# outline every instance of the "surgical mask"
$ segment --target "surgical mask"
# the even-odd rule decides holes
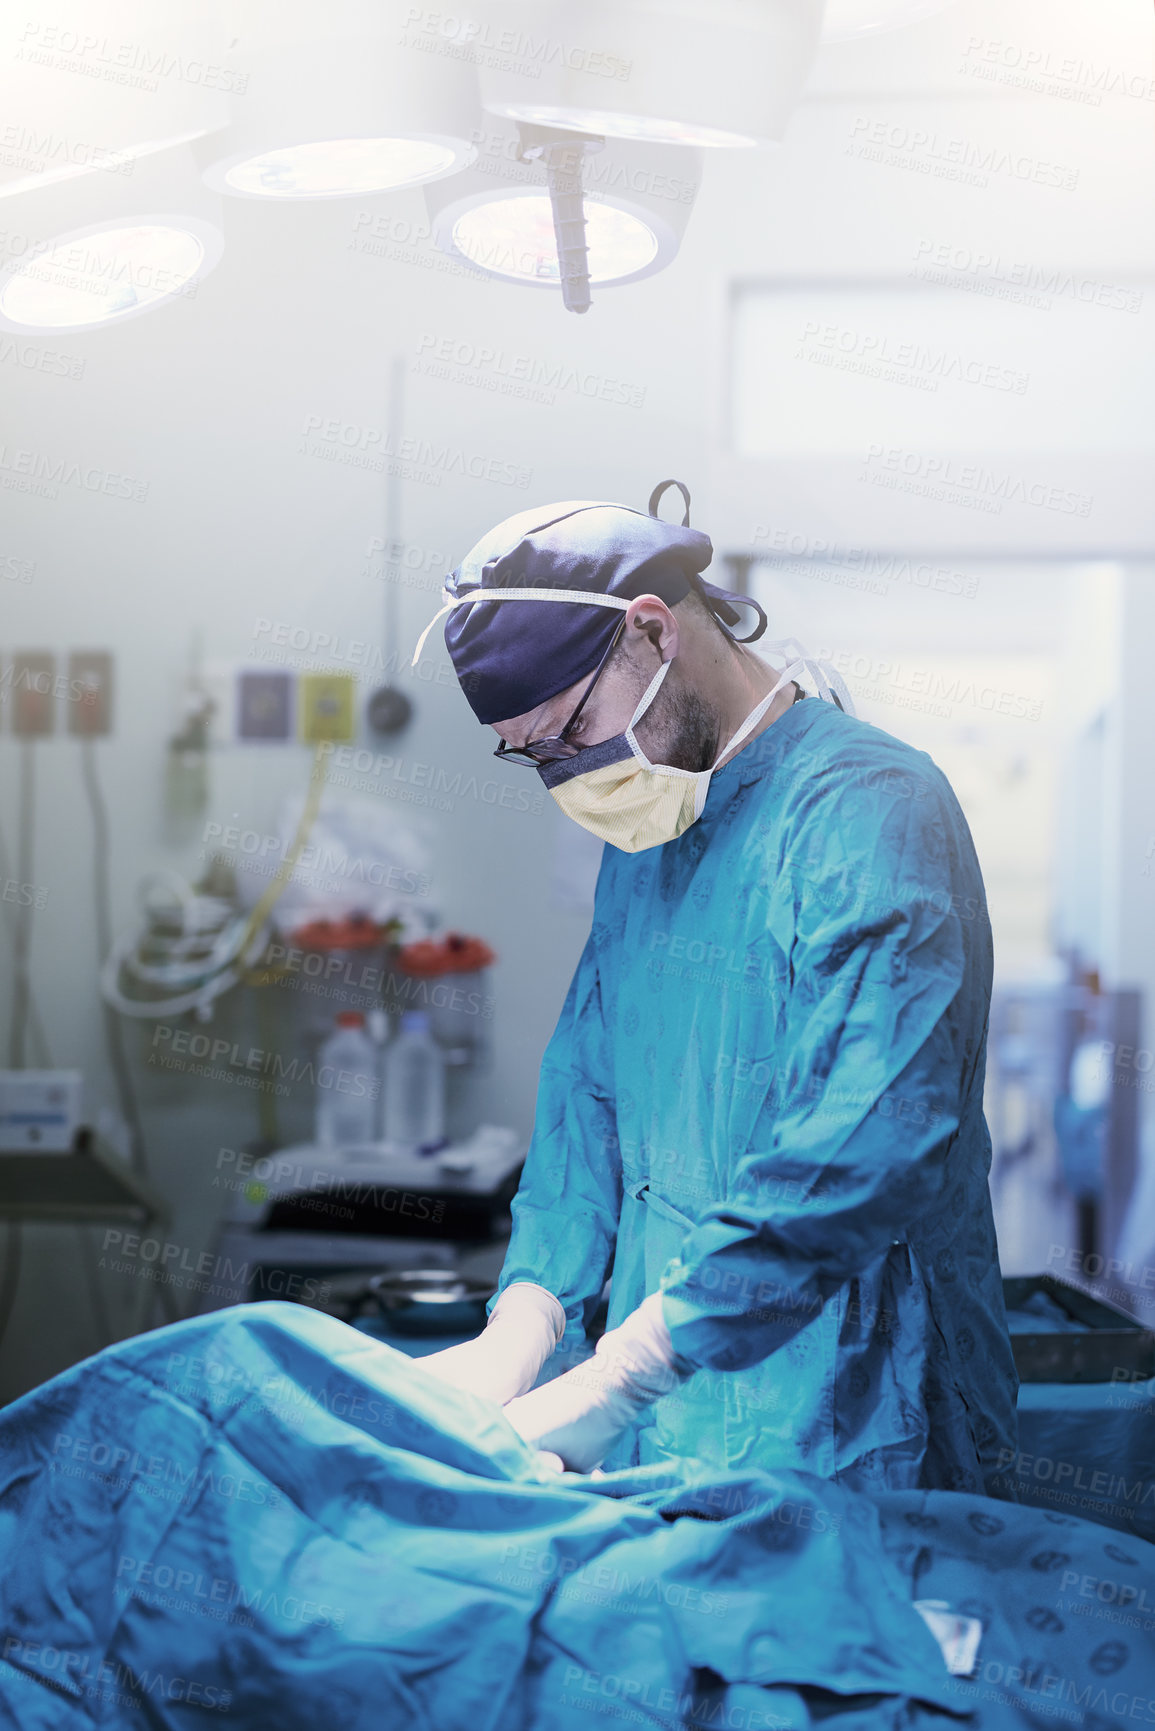
[[[851,710],[849,695],[842,686],[843,702],[836,697],[828,675],[841,687],[838,676],[810,658],[793,639],[767,646],[794,654],[770,692],[753,709],[720,752],[712,767],[704,771],[690,771],[649,761],[637,740],[635,727],[651,707],[673,663],[663,663],[641,699],[625,733],[582,750],[574,757],[543,765],[538,772],[558,806],[583,828],[626,852],[638,852],[680,837],[702,814],[712,776],[723,758],[749,738],[780,692],[804,667],[811,673],[823,698]]]

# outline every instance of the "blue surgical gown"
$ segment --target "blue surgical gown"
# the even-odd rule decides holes
[[[948,783],[927,755],[815,698],[798,702],[713,776],[701,819],[676,841],[631,855],[606,846],[591,931],[542,1065],[535,1128],[518,1194],[502,1281],[535,1280],[560,1297],[573,1339],[588,1328],[611,1267],[610,1327],[658,1289],[676,1350],[695,1373],[627,1433],[606,1464],[619,1467],[693,1455],[719,1467],[802,1468],[856,1487],[989,1489],[1015,1445],[1016,1377],[1007,1333],[989,1193],[990,1139],[981,1107],[993,949],[984,891],[968,827]]]

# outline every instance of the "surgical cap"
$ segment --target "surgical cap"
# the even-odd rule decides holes
[[[476,589],[543,588],[604,593],[629,599],[652,593],[672,607],[695,588],[728,626],[740,620],[739,606],[754,604],[700,579],[713,554],[712,542],[706,534],[617,504],[571,500],[521,512],[492,529],[471,550],[446,582],[446,596],[464,597]],[[463,689],[478,719],[486,724],[527,714],[595,670],[621,620],[620,609],[589,603],[554,603],[544,599],[458,605],[448,616],[444,630],[446,644]]]

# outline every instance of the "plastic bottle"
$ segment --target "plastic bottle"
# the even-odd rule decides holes
[[[431,1034],[427,1012],[409,1011],[403,1014],[400,1033],[385,1051],[385,1077],[384,1126],[386,1140],[413,1147],[432,1148],[443,1144],[445,1137],[445,1079],[443,1054]]]
[[[375,1135],[379,1081],[379,1058],[376,1048],[365,1032],[363,1015],[350,1011],[337,1015],[335,1030],[323,1044],[318,1055],[316,1096],[315,1139],[319,1146],[331,1149],[372,1141]]]
[[[385,1060],[389,1043],[390,1027],[389,1020],[383,1008],[376,1007],[369,1010],[366,1016],[366,1032],[374,1047],[375,1068],[374,1073],[378,1081],[378,1095],[374,1117],[374,1138],[379,1140],[384,1137]]]

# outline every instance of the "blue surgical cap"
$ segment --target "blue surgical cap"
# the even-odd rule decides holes
[[[739,607],[756,605],[700,579],[714,552],[708,535],[611,502],[568,501],[516,513],[488,533],[468,553],[446,583],[447,596],[464,597],[478,589],[545,588],[603,593],[629,599],[652,593],[672,607],[695,588],[728,626],[740,620]],[[620,609],[588,603],[561,604],[542,599],[457,606],[448,616],[443,632],[461,686],[480,722],[487,724],[525,715],[594,671],[620,622]]]

